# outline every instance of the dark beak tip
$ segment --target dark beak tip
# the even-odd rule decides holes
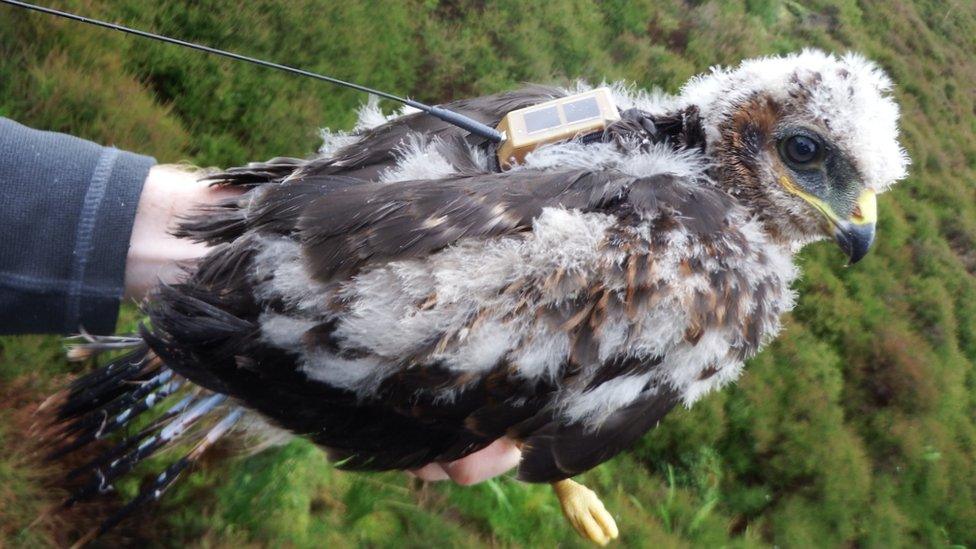
[[[856,264],[866,256],[874,240],[875,234],[875,228],[874,224],[870,224],[858,225],[850,224],[844,227],[838,227],[835,233],[835,239],[840,247],[848,257],[848,266]]]
[[[854,265],[861,261],[867,254],[866,252],[861,254],[849,254],[848,259],[847,266],[849,267]]]

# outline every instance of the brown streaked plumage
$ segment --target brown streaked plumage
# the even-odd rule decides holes
[[[779,330],[779,317],[793,306],[794,253],[803,245],[833,233],[852,261],[860,260],[873,236],[873,195],[903,175],[906,160],[897,144],[897,110],[886,96],[887,79],[863,58],[807,53],[754,61],[692,81],[677,98],[651,98],[616,90],[622,117],[598,138],[551,145],[534,152],[512,171],[498,172],[491,144],[422,114],[409,114],[343,138],[342,145],[309,161],[280,158],[211,176],[217,184],[240,187],[246,194],[190,216],[177,231],[181,236],[210,243],[215,248],[176,286],[160,288],[144,306],[151,322],[142,329],[138,357],[229,401],[207,411],[241,407],[324,447],[344,468],[358,470],[413,469],[466,456],[507,435],[523,445],[518,477],[529,482],[558,482],[598,465],[631,445],[680,403],[689,404],[739,377],[743,363]],[[156,374],[139,368],[97,375],[77,386],[63,420],[97,414],[104,403],[125,393],[122,384]],[[451,108],[493,125],[507,112],[569,93],[555,88],[535,88],[453,103]],[[134,464],[147,456],[129,452],[120,461]]]

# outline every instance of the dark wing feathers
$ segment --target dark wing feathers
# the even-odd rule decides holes
[[[386,170],[396,164],[397,150],[411,135],[422,135],[429,139],[439,138],[444,140],[463,139],[466,144],[473,147],[486,147],[491,145],[486,139],[468,134],[464,130],[421,112],[396,119],[386,124],[362,133],[356,143],[338,151],[329,158],[313,160],[303,167],[299,174],[305,176],[342,174],[366,180],[376,180]],[[484,97],[456,101],[445,104],[444,107],[491,126],[496,126],[508,112],[566,95],[565,91],[558,88],[534,85],[522,89]]]
[[[264,306],[254,302],[246,273],[261,234],[299,240],[311,274],[320,281],[341,280],[372,264],[426,256],[466,238],[495,238],[531,230],[532,223],[547,206],[610,213],[627,223],[632,216],[651,219],[662,229],[678,223],[704,239],[723,228],[728,205],[722,194],[671,175],[637,178],[609,170],[516,171],[490,174],[470,161],[469,147],[481,146],[450,126],[426,116],[409,116],[362,134],[361,141],[330,158],[303,162],[281,158],[220,174],[216,180],[249,188],[246,195],[215,208],[210,220],[200,215],[183,226],[186,235],[221,244],[184,285],[162,290],[149,312],[154,326],[146,341],[179,373],[248,404],[289,430],[311,437],[352,469],[416,468],[435,460],[454,460],[507,433],[528,441],[520,475],[529,480],[556,480],[581,472],[616,454],[663,417],[677,399],[665,388],[620,411],[595,431],[581,424],[566,425],[553,408],[553,396],[560,384],[529,385],[507,374],[510,364],[500,363],[494,373],[473,380],[434,364],[414,364],[384,382],[377,401],[364,402],[353,394],[306,378],[296,357],[261,342],[257,323]],[[460,173],[452,178],[385,183],[369,181],[396,163],[396,149],[413,131],[438,140]],[[691,112],[655,122],[633,112],[609,137],[630,140],[641,134],[687,147],[697,145],[698,116]],[[452,104],[455,109],[493,124],[507,111],[559,95],[558,91],[537,89],[527,93],[505,95]],[[615,358],[599,366],[590,378],[567,381],[588,390],[616,377],[654,367],[656,359]],[[578,375],[580,365],[599,361],[588,328],[574,330],[574,348],[563,372],[568,380]],[[305,336],[328,346],[336,325],[326,322]],[[602,297],[596,293],[585,295],[564,315],[573,316]],[[457,396],[449,402],[438,398],[434,387],[457,387]]]
[[[246,166],[232,168],[225,171],[211,174],[203,178],[221,185],[226,185],[248,187],[259,185],[272,181],[283,179],[307,163],[307,160],[289,157],[278,157],[262,162],[250,162]]]
[[[588,391],[611,379],[653,369],[660,359],[613,358],[595,367],[587,379],[581,379],[579,365],[597,363],[596,343],[584,322],[573,329],[574,345],[560,380],[530,383],[510,374],[512,365],[503,360],[489,374],[475,377],[433,364],[410,364],[382,383],[378,398],[366,400],[351,392],[307,378],[296,355],[268,344],[261,339],[260,315],[268,308],[278,311],[282,303],[259,303],[250,274],[264,235],[301,241],[312,275],[323,281],[345,278],[372,263],[422,257],[466,238],[493,238],[531,230],[532,223],[547,206],[612,213],[625,224],[631,215],[654,220],[654,231],[679,223],[704,240],[724,227],[728,205],[721,194],[668,175],[639,179],[606,170],[522,171],[488,174],[471,150],[481,147],[490,158],[490,144],[429,116],[413,114],[358,135],[359,141],[330,157],[310,160],[278,158],[207,176],[217,185],[239,187],[244,194],[202,209],[181,223],[175,234],[215,246],[181,285],[160,287],[146,306],[151,324],[128,344],[134,351],[73,385],[59,411],[56,430],[69,439],[55,454],[69,453],[119,429],[170,396],[184,396],[140,431],[126,437],[69,475],[93,474],[65,506],[105,489],[107,483],[173,442],[196,421],[208,424],[190,437],[197,446],[146,486],[140,495],[91,535],[103,532],[142,503],[156,498],[215,440],[232,427],[243,412],[224,400],[252,407],[277,424],[323,445],[344,468],[363,470],[414,469],[435,461],[458,460],[506,434],[525,442],[518,477],[531,482],[555,481],[578,474],[616,455],[652,427],[680,400],[676,392],[661,386],[596,426],[566,423],[554,406],[554,396],[568,384]],[[603,135],[603,140],[631,143],[666,142],[677,148],[703,147],[704,140],[697,112],[690,110],[651,120],[644,112],[630,111]],[[413,133],[432,141],[457,172],[453,178],[385,184],[373,182],[397,162],[398,149]],[[494,126],[506,112],[564,95],[556,88],[535,87],[510,93],[448,104],[449,108]],[[599,288],[552,314],[556,326],[583,310],[597,310]],[[304,336],[337,353],[334,321],[325,321]],[[434,388],[454,387],[456,397],[445,401]],[[203,416],[222,416],[217,422],[202,420]]]
[[[620,113],[621,118],[607,127],[603,135],[603,141],[613,141],[626,147],[643,147],[653,143],[666,143],[675,148],[684,149],[698,149],[703,151],[706,143],[704,130],[698,108],[693,106],[685,109],[662,115],[653,115],[635,108],[628,109]]]
[[[615,456],[632,445],[639,438],[658,423],[681,400],[673,390],[662,387],[655,393],[637,401],[615,412],[594,430],[581,423],[566,425],[555,420],[532,430],[524,440],[518,472],[518,479],[529,482],[552,482],[571,477],[586,471]]]
[[[313,276],[323,281],[349,276],[369,263],[425,256],[464,238],[490,238],[529,230],[533,220],[548,206],[646,217],[662,210],[679,212],[687,229],[701,236],[723,227],[728,207],[727,199],[712,189],[683,186],[677,177],[668,174],[637,179],[614,171],[561,171],[545,172],[524,170],[515,172],[483,174],[436,180],[419,180],[390,184],[367,182],[344,176],[307,176],[253,190],[241,197],[229,199],[183,222],[175,234],[214,244],[235,241],[247,232],[296,237],[302,241]]]
[[[618,195],[627,179],[618,173],[577,171],[553,172],[520,172],[489,174],[450,179],[412,181],[393,184],[371,183],[347,186],[313,200],[303,212],[298,226],[313,276],[322,281],[348,276],[369,262],[424,256],[462,239],[471,237],[488,238],[527,230],[545,206],[587,210],[599,208]]]
[[[245,237],[212,252],[185,285],[163,289],[149,311],[155,329],[146,338],[173,369],[215,391],[229,394],[277,421],[281,426],[312,438],[353,469],[415,468],[435,460],[457,459],[506,433],[530,440],[522,474],[526,479],[551,480],[570,476],[615,455],[656,422],[673,404],[673,395],[664,391],[617,413],[601,428],[591,432],[581,425],[567,425],[552,411],[552,397],[558,386],[530,386],[506,374],[510,365],[500,364],[496,374],[473,380],[434,364],[415,364],[386,381],[376,402],[361,402],[351,393],[309,380],[299,369],[295,357],[268,347],[259,340],[257,323],[262,307],[245,297],[253,294],[242,274],[252,252]],[[635,178],[611,171],[515,172],[381,185],[337,176],[304,176],[251,191],[246,218],[250,234],[274,234],[301,240],[314,276],[326,281],[344,277],[373,262],[424,256],[466,237],[488,238],[530,230],[532,221],[548,206],[668,220],[678,219],[702,238],[723,226],[725,205],[718,192],[688,186],[674,176]],[[600,366],[593,377],[581,381],[585,390],[619,376],[653,367],[656,361],[615,358]],[[598,361],[590,333],[581,322],[574,334],[575,345],[564,375],[572,377],[581,364]],[[550,311],[568,319],[601,298],[602,294],[582,295],[567,310]],[[450,403],[436,398],[435,387],[463,387]],[[327,343],[335,326],[326,323],[307,336]]]
[[[432,461],[458,459],[507,433],[528,441],[520,474],[527,480],[546,481],[569,477],[612,457],[656,423],[673,405],[676,397],[665,389],[617,413],[595,431],[580,424],[567,425],[552,409],[552,398],[559,385],[529,385],[507,374],[511,366],[503,362],[494,373],[472,380],[436,364],[414,364],[384,382],[377,401],[364,402],[351,393],[306,378],[295,356],[266,346],[259,338],[258,320],[263,307],[253,301],[245,274],[254,239],[245,236],[216,249],[183,286],[162,289],[149,310],[154,329],[145,335],[149,344],[175,371],[209,388],[239,399],[291,431],[308,436],[352,469],[416,468]],[[331,175],[305,175],[252,190],[246,199],[246,234],[275,234],[302,242],[311,273],[323,281],[342,279],[372,263],[424,256],[465,238],[490,238],[530,230],[533,220],[548,206],[656,219],[656,223],[680,223],[703,239],[724,227],[727,205],[720,192],[688,185],[671,174],[640,179],[610,171],[522,171],[384,184]],[[586,391],[619,376],[652,368],[658,359],[614,358],[599,366],[592,377],[575,381]],[[577,375],[580,365],[598,363],[595,343],[584,321],[574,331],[574,348],[563,370],[567,380]],[[581,295],[564,309],[552,310],[555,326],[596,304],[602,292]],[[326,323],[305,336],[327,345],[336,325]],[[458,396],[449,402],[437,398],[438,387],[459,387]]]
[[[461,142],[467,147],[486,147],[491,144],[484,138],[472,135],[453,125],[423,113],[416,113],[395,119],[383,125],[357,133],[355,143],[340,149],[327,157],[307,160],[285,157],[274,158],[265,162],[254,162],[241,167],[210,175],[208,179],[223,185],[234,185],[248,187],[282,179],[291,175],[300,176],[345,175],[365,181],[376,181],[382,173],[396,164],[398,150],[411,136],[421,135],[428,139],[437,139],[454,144]],[[508,112],[567,95],[564,90],[554,87],[531,85],[521,89],[485,97],[454,101],[443,105],[449,109],[491,126],[496,126]],[[469,158],[454,156],[447,159],[462,173],[470,171]],[[463,150],[453,145],[448,152]]]

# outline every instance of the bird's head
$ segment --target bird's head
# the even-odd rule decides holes
[[[730,193],[742,198],[775,237],[795,246],[832,235],[853,264],[865,255],[874,238],[877,212],[876,196],[905,176],[909,159],[898,142],[898,107],[888,94],[892,83],[878,66],[855,53],[839,57],[809,49],[798,54],[745,61],[735,69],[717,69],[690,82],[682,92],[683,98],[700,109],[717,178]]]

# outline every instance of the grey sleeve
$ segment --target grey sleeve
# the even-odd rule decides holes
[[[103,146],[67,135],[34,130],[0,117],[0,334],[31,333],[77,333],[80,329],[99,334],[112,333],[123,291],[125,263],[134,218],[142,187],[154,159]]]

